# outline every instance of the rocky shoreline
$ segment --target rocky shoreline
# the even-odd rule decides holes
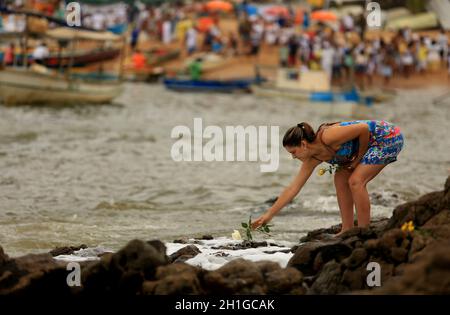
[[[445,183],[444,190],[427,194],[415,201],[396,206],[390,219],[373,220],[369,228],[354,228],[337,238],[331,236],[339,230],[339,226],[312,231],[290,250],[293,254],[286,268],[282,268],[278,263],[265,261],[254,262],[238,258],[215,270],[207,270],[186,264],[186,260],[197,255],[199,250],[193,243],[168,256],[165,245],[159,240],[145,241],[133,240],[116,253],[106,253],[97,261],[80,262],[81,272],[81,286],[67,286],[67,262],[55,260],[53,256],[71,253],[87,246],[57,248],[48,254],[31,254],[16,258],[9,258],[0,246],[0,295],[52,294],[61,296],[101,294],[149,295],[156,294],[293,294],[297,295],[312,294],[450,294],[450,176]],[[369,287],[366,280],[372,271],[367,268],[370,263],[377,263],[380,268],[380,286]],[[242,241],[235,249],[242,249],[268,245]]]

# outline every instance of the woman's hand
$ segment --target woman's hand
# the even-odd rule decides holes
[[[269,222],[273,217],[274,216],[269,213],[266,213],[264,214],[251,223],[251,228],[254,229],[258,228],[258,227],[263,225],[264,224]]]

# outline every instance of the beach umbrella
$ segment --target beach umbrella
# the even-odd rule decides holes
[[[248,16],[255,15],[259,14],[258,13],[258,8],[256,6],[250,5],[245,5],[245,9]]]
[[[262,9],[262,11],[263,15],[276,16],[287,16],[289,15],[289,11],[286,7],[282,6],[270,6]]]
[[[197,20],[197,26],[198,30],[202,32],[206,32],[214,23],[214,22],[213,18],[209,17],[202,17]]]
[[[206,3],[206,8],[210,11],[221,11],[228,12],[232,10],[233,10],[233,6],[230,2],[219,0],[213,0]]]
[[[317,21],[336,21],[338,18],[336,14],[330,11],[324,10],[318,10],[320,11],[315,11],[311,13],[311,19]]]

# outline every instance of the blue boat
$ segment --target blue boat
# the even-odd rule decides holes
[[[374,101],[374,98],[370,96],[365,97],[359,94],[357,90],[354,87],[352,90],[348,91],[335,92],[331,91],[325,92],[312,92],[309,96],[309,100],[313,102],[348,102],[363,103],[368,106],[372,105]]]
[[[195,92],[218,92],[222,93],[243,92],[251,92],[250,85],[263,81],[261,78],[242,79],[224,80],[197,80],[185,79],[171,78],[167,78],[163,80],[163,82],[166,88],[176,91]]]

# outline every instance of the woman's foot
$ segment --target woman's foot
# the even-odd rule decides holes
[[[352,228],[342,228],[340,232],[337,233],[333,236],[336,238],[340,237],[341,235],[351,229]]]

